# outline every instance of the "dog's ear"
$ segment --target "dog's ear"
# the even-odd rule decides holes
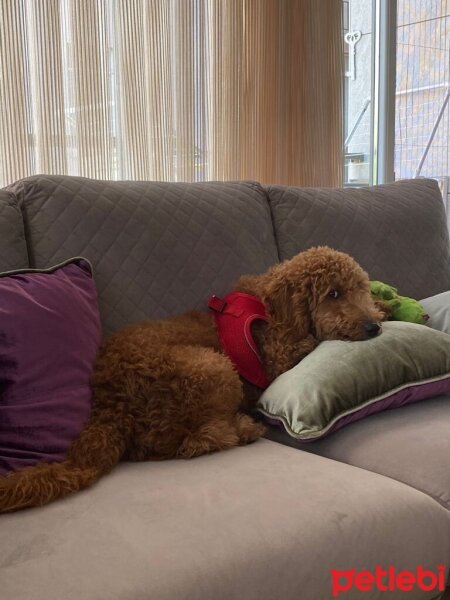
[[[306,278],[300,284],[291,282],[287,277],[275,275],[266,279],[265,284],[262,289],[262,297],[266,307],[270,320],[273,325],[288,329],[290,331],[295,332],[295,336],[299,339],[306,337],[312,333],[312,322],[310,308],[310,293],[308,282]]]
[[[261,296],[268,314],[268,325],[265,338],[264,351],[267,368],[272,377],[276,377],[296,364],[317,345],[313,331],[309,302],[308,282],[306,278],[299,284],[294,284],[280,268],[266,275],[262,288]]]

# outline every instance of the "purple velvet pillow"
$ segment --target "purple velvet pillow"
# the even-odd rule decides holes
[[[22,270],[0,274],[0,474],[40,462],[51,462],[63,460],[71,441],[78,435],[89,416],[91,405],[90,376],[101,338],[101,330],[96,291],[90,263],[84,258],[74,258],[52,268],[44,270]]]

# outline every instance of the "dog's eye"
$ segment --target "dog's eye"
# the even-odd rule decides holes
[[[334,299],[338,298],[339,294],[337,290],[332,290],[329,292],[329,296]]]

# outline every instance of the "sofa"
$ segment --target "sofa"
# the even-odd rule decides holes
[[[0,516],[0,598],[7,600],[306,600],[378,598],[438,599],[443,592],[430,585],[404,592],[393,584],[387,591],[347,585],[348,577],[336,582],[336,572],[421,569],[450,574],[450,397],[438,397],[363,419],[304,449],[290,447],[277,428],[269,428],[267,436],[254,444],[193,459],[140,463],[123,463],[89,489],[44,507]],[[264,272],[268,267],[311,246],[324,244],[352,254],[373,278],[396,286],[402,294],[421,299],[450,289],[450,251],[444,204],[435,180],[419,179],[360,189],[323,189],[265,186],[252,182],[163,183],[159,182],[111,182],[64,176],[33,176],[0,190],[0,271],[49,267],[76,255],[88,258],[94,266],[104,336],[127,324],[144,319],[159,319],[193,308],[205,309],[210,294],[225,294],[240,274]]]

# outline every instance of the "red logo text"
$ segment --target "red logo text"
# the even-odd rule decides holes
[[[374,589],[381,591],[391,591],[395,590],[410,591],[417,589],[425,591],[430,591],[434,590],[441,591],[445,591],[445,569],[444,565],[439,565],[435,571],[427,570],[420,565],[416,567],[415,571],[401,570],[397,571],[393,565],[384,570],[381,566],[377,565],[374,571],[364,570],[356,571],[356,569],[344,570],[331,569],[332,585],[332,596],[336,597],[354,588],[360,591],[371,591]]]

